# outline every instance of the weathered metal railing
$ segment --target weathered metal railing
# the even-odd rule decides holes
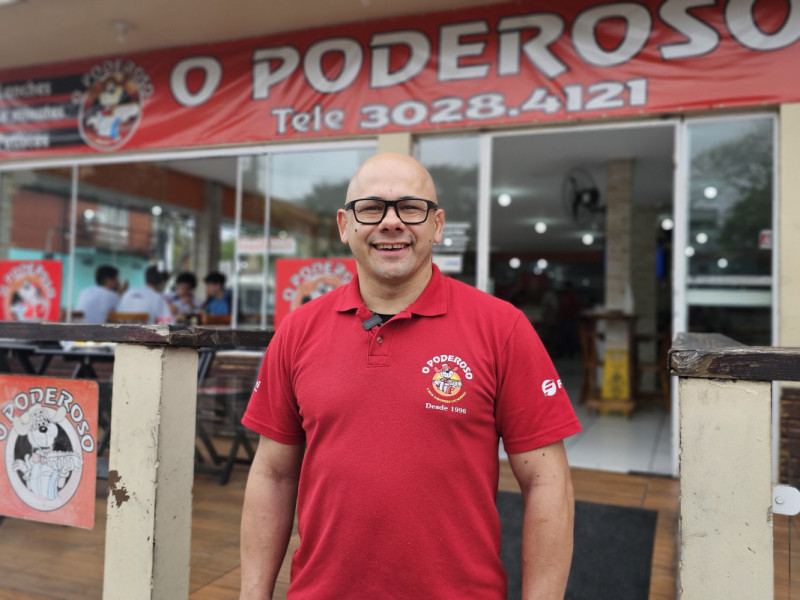
[[[800,348],[746,347],[720,334],[678,334],[669,355],[670,373],[679,376],[680,477],[678,596],[682,600],[709,600],[739,598],[772,600],[774,596],[772,460],[772,381],[800,381]]]
[[[188,598],[193,476],[194,472],[197,360],[197,348],[267,347],[272,331],[195,327],[183,328],[167,325],[146,326],[0,322],[0,337],[41,342],[70,341],[116,342],[112,395],[113,401],[109,458],[109,490],[106,531],[103,597],[116,600],[144,598],[170,600]]]

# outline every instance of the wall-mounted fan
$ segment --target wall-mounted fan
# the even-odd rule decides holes
[[[562,199],[565,210],[570,217],[576,222],[580,221],[584,216],[605,212],[605,206],[601,204],[600,192],[591,175],[585,168],[573,168],[566,173],[562,185]]]

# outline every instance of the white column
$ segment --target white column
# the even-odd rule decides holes
[[[679,384],[680,406],[680,533],[679,559],[680,600],[728,600],[735,598],[754,600],[772,600],[774,591],[772,517],[771,450],[770,420],[771,408],[771,384],[767,382],[681,378]]]
[[[172,600],[188,597],[194,453],[197,353],[192,348],[148,347],[131,344],[120,344],[116,347],[112,398],[111,439],[109,462],[109,492],[107,516],[103,597],[108,600]]]

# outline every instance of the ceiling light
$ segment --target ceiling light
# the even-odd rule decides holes
[[[666,218],[661,221],[661,228],[666,231],[669,231],[673,229],[674,225],[674,224],[673,220],[669,218]]]
[[[452,238],[448,238],[450,237],[443,239],[443,245],[447,247],[452,246],[453,242]]]
[[[594,241],[594,237],[591,233],[587,233],[582,236],[582,243],[587,246],[592,244]]]
[[[154,205],[151,209],[151,214],[154,216],[159,216],[162,214],[163,210],[159,205]]]
[[[536,232],[540,234],[546,233],[547,229],[547,225],[544,221],[539,221],[535,223],[534,227]]]
[[[717,197],[718,193],[718,189],[714,186],[706,186],[708,187],[704,188],[703,195],[704,193],[705,198],[709,199],[713,199]]]
[[[542,259],[537,260],[536,267],[542,270],[546,269],[548,265],[548,261],[547,260],[542,258]]]
[[[510,205],[511,201],[511,197],[508,193],[503,193],[498,196],[497,200],[499,205],[503,207],[506,207]]]
[[[521,266],[521,261],[518,257],[514,257],[509,260],[509,266],[513,269],[517,269]]]
[[[687,257],[691,257],[695,255],[695,250],[693,247],[689,246],[687,247],[686,247],[684,252]]]
[[[717,261],[717,265],[720,269],[724,269],[727,268],[728,264],[729,264],[727,259],[725,258],[721,258]]]
[[[129,22],[122,20],[115,20],[111,22],[111,24],[115,31],[116,39],[118,43],[125,43],[127,40],[127,35],[130,31],[134,29],[134,25]]]
[[[708,235],[703,232],[701,232],[696,235],[696,240],[699,244],[703,244],[707,243],[708,239]]]

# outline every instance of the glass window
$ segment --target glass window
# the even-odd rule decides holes
[[[69,259],[69,250],[71,183],[71,169],[53,169],[25,170],[4,172],[0,178],[0,259],[25,261],[48,259],[61,261],[62,270],[61,307],[68,305],[66,296]]]
[[[374,146],[360,148],[332,148],[275,153],[262,156],[242,158],[242,204],[240,230],[237,247],[238,273],[238,305],[242,314],[239,322],[271,327],[274,318],[276,261],[287,258],[351,257],[350,249],[340,241],[336,216],[337,211],[344,203],[349,180],[363,161],[375,153]],[[264,262],[267,244],[269,248],[269,263]],[[265,212],[269,205],[268,220]]]
[[[683,249],[687,259],[687,299],[689,331],[722,333],[744,344],[767,345],[771,343],[772,221],[774,167],[773,120],[770,116],[744,119],[729,119],[690,123],[688,129],[690,167],[687,247]]]
[[[754,119],[701,124],[690,126],[690,146],[691,176],[689,193],[690,209],[688,258],[690,277],[743,275],[748,276],[771,276],[771,246],[764,242],[771,235],[773,184],[773,142],[772,119]]]
[[[476,261],[476,226],[478,185],[479,137],[472,135],[442,136],[418,139],[416,146],[416,157],[430,172],[436,185],[438,200],[445,212],[445,224],[442,243],[434,248],[434,260],[443,272],[471,285],[475,285]]]

